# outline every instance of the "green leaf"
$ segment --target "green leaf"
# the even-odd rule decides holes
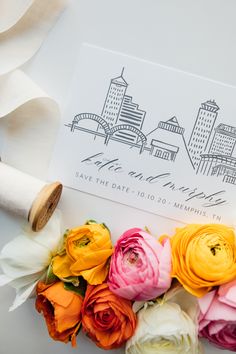
[[[64,278],[60,277],[60,281],[61,280],[65,283],[71,283],[76,287],[78,287],[80,283],[79,277],[75,276],[72,276]]]
[[[98,221],[96,221],[92,219],[87,221],[86,221],[85,225],[99,224],[97,222]],[[105,223],[101,223],[100,225],[104,228],[106,228],[109,232],[110,234],[110,229],[108,227]]]
[[[47,271],[45,283],[48,285],[49,284],[51,284],[57,281],[58,279],[58,277],[53,273],[52,262],[51,263],[49,266]]]
[[[109,233],[111,234],[110,230],[106,224],[104,223],[101,224],[101,225],[108,230]]]
[[[83,297],[84,297],[86,290],[87,286],[87,282],[81,277],[79,277],[79,285],[77,286],[75,286],[71,283],[64,283],[64,288],[69,291],[71,291]]]
[[[70,229],[66,229],[65,233],[63,235],[62,242],[57,252],[57,254],[61,256],[65,254],[66,252],[65,248],[66,244],[66,240],[69,233],[70,233]]]
[[[146,227],[145,225],[144,230],[151,235],[151,232],[147,226]]]
[[[91,219],[90,219],[86,221],[85,225],[88,225],[97,224],[97,222],[95,220]]]

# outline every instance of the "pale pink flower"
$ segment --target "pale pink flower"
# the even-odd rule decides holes
[[[149,300],[156,298],[165,292],[170,287],[171,281],[171,251],[170,240],[167,238],[161,243],[148,233],[138,228],[134,228],[125,232],[118,240],[115,246],[114,252],[111,259],[110,269],[108,282],[110,290],[117,295],[134,301]]]
[[[236,280],[231,282],[220,286],[218,290],[214,290],[203,297],[198,299],[199,304],[201,312],[199,318],[199,332],[200,336],[207,338],[210,342],[221,348],[226,349],[233,351],[236,351]]]

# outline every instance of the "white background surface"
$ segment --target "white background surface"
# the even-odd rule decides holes
[[[49,94],[58,100],[62,108],[66,101],[66,95],[72,78],[79,46],[83,42],[87,42],[110,49],[122,52],[204,76],[231,84],[236,85],[236,52],[235,47],[236,25],[235,17],[236,9],[236,0],[98,0],[71,0],[70,4],[48,36],[41,49],[31,61],[25,65],[25,71]],[[85,336],[79,336],[77,349],[75,350],[61,343],[52,341],[49,337],[43,320],[34,309],[34,300],[29,301],[13,313],[8,313],[8,309],[13,300],[14,292],[10,287],[0,288],[0,354],[26,354],[73,353],[77,351],[81,354],[100,353],[105,352],[93,346]],[[72,227],[83,223],[86,219],[91,218],[106,222],[111,229],[114,239],[118,237],[120,233],[129,227],[148,225],[155,234],[166,232],[172,233],[176,222],[84,194],[73,190],[65,189],[60,205],[63,215],[64,227]],[[0,248],[9,240],[16,236],[22,224],[21,220],[1,211],[0,216],[1,233],[0,242]],[[211,354],[224,352],[211,346],[206,346],[206,353]],[[25,161],[25,164],[33,166],[38,161]],[[42,171],[42,175],[46,175],[46,171]],[[123,353],[123,349],[116,352]]]

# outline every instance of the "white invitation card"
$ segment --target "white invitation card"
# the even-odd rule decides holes
[[[70,90],[67,106],[65,110],[50,169],[50,179],[58,179],[66,186],[180,221],[187,222],[198,222],[233,223],[236,218],[236,99],[236,88],[161,65],[85,44],[80,50],[76,73]]]

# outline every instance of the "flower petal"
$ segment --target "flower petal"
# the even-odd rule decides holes
[[[16,289],[16,298],[11,308],[13,310],[23,303],[31,294],[33,292],[38,281],[43,278],[50,263],[53,255],[57,250],[61,240],[60,223],[60,215],[57,211],[49,221],[43,230],[37,233],[26,229],[17,237],[4,246],[0,254],[0,265],[3,273],[0,277],[0,286],[8,284]]]
[[[34,292],[36,288],[38,281],[38,280],[33,283],[31,283],[31,284],[21,288],[16,291],[16,297],[12,305],[9,309],[9,311],[13,311],[14,310],[24,303]]]

